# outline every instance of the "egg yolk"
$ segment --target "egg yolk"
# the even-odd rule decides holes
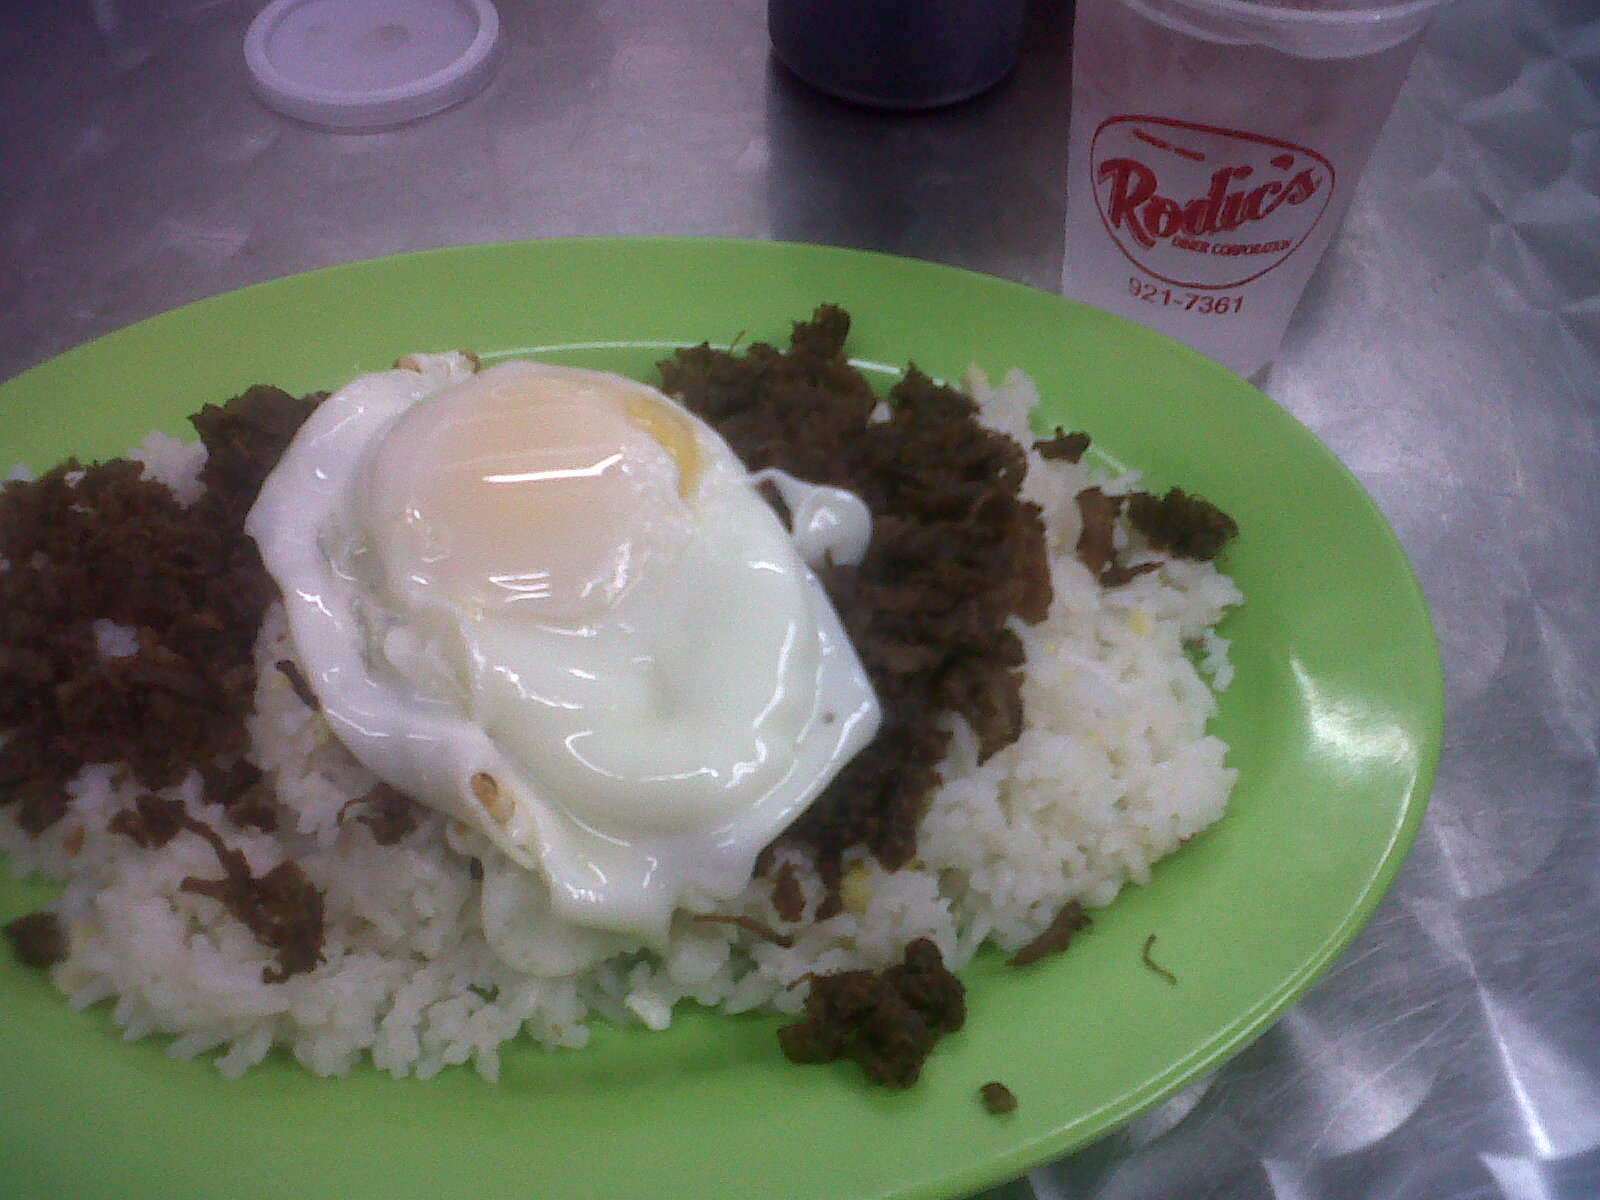
[[[464,602],[480,616],[509,610],[555,624],[578,623],[615,603],[653,555],[673,553],[689,535],[690,521],[684,501],[694,493],[702,467],[699,444],[684,415],[664,405],[646,388],[630,391],[526,363],[505,363],[400,416],[369,463],[361,523],[384,550],[389,587],[412,600]]]

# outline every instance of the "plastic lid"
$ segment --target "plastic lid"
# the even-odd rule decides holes
[[[243,46],[255,89],[265,103],[286,115],[318,124],[346,129],[387,126],[427,116],[468,98],[483,87],[494,71],[500,21],[491,0],[274,0],[251,23]]]

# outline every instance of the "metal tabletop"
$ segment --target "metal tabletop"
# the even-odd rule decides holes
[[[1595,0],[1455,0],[1435,22],[1336,244],[1315,277],[1265,389],[1319,435],[1361,479],[1395,528],[1423,583],[1442,645],[1448,693],[1446,746],[1430,811],[1413,853],[1373,921],[1335,968],[1269,1032],[1225,1067],[1110,1137],[988,1194],[992,1200],[1230,1197],[1562,1200],[1600,1195],[1600,612],[1600,10]],[[467,103],[411,126],[370,134],[331,134],[272,114],[250,94],[240,44],[259,4],[234,0],[4,0],[0,15],[0,380],[101,333],[206,295],[307,268],[438,245],[564,235],[701,234],[814,241],[916,255],[1053,289],[1059,280],[1069,88],[1071,4],[1035,0],[1020,67],[996,92],[941,112],[890,116],[812,94],[771,59],[762,0],[499,0],[506,54],[490,87]]]

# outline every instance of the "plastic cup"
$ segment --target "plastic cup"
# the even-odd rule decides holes
[[[1063,292],[1168,334],[1247,377],[1259,376],[1271,362],[1305,284],[1344,217],[1353,189],[1398,93],[1428,20],[1439,0],[1076,0]]]

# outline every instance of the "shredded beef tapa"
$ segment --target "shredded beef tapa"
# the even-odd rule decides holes
[[[299,864],[284,856],[257,871],[242,847],[272,846],[280,815],[272,777],[248,761],[246,724],[256,692],[255,640],[276,591],[242,525],[262,483],[323,393],[299,397],[263,384],[191,418],[207,452],[200,498],[187,505],[128,458],[87,465],[71,459],[35,480],[6,483],[0,493],[0,798],[28,834],[41,835],[68,815],[68,783],[86,764],[119,763],[143,791],[108,822],[133,853],[152,853],[182,836],[202,839],[215,857],[216,869],[183,878],[179,891],[217,903],[272,954],[262,981],[277,984],[325,961],[324,895]],[[769,846],[757,869],[771,876],[778,929],[754,918],[711,915],[779,948],[793,945],[804,924],[840,912],[845,864],[865,852],[893,871],[913,863],[923,810],[949,746],[951,713],[971,726],[984,760],[1016,740],[1023,728],[1023,647],[1013,623],[1043,621],[1052,599],[1044,520],[1020,492],[1028,461],[1022,445],[982,425],[975,400],[912,366],[882,399],[845,353],[851,318],[830,304],[794,326],[786,350],[759,341],[742,351],[690,346],[660,363],[663,387],[717,429],[752,472],[771,467],[859,494],[873,514],[872,543],[859,565],[826,564],[819,572],[882,704],[879,736],[838,775],[778,843],[814,863],[825,887],[820,904],[809,900],[791,856]],[[811,977],[803,1018],[780,1031],[783,1053],[800,1063],[850,1058],[876,1083],[909,1087],[937,1039],[962,1027],[966,998],[932,941],[916,939],[895,966]],[[1120,586],[1156,564],[1124,564],[1116,535],[1122,517],[1158,552],[1209,560],[1238,532],[1227,514],[1182,490],[1121,498],[1090,487],[1076,498],[1084,529],[1076,553],[1104,587]],[[383,784],[344,806],[381,846],[394,846],[419,827],[415,801]],[[14,919],[3,930],[21,961],[47,967],[68,955],[67,933],[48,911]],[[1071,903],[1048,930],[1012,959],[1019,965],[1062,950],[1089,918]],[[1059,429],[1033,446],[1045,460],[1081,461],[1089,436]],[[318,701],[296,662],[275,663],[301,701],[315,710]],[[197,773],[207,818],[169,792]],[[983,1096],[993,1112],[1015,1106],[1002,1084],[987,1084]],[[482,881],[483,863],[469,860],[471,879]]]
[[[890,870],[905,866],[915,856],[917,828],[949,742],[944,715],[955,711],[972,726],[986,759],[1021,733],[1023,648],[1009,621],[1039,622],[1048,614],[1051,597],[1044,526],[1038,507],[1019,498],[1027,460],[1021,445],[981,424],[975,400],[911,367],[887,395],[887,419],[874,419],[880,399],[844,353],[851,319],[837,306],[824,305],[808,321],[795,324],[788,351],[758,342],[739,354],[700,344],[661,363],[664,388],[717,428],[751,471],[776,466],[804,480],[849,489],[865,501],[874,515],[871,545],[860,566],[827,568],[822,577],[878,694],[884,718],[877,739],[843,769],[785,837],[811,855],[831,890],[820,916],[836,912],[844,855],[865,846]]]

